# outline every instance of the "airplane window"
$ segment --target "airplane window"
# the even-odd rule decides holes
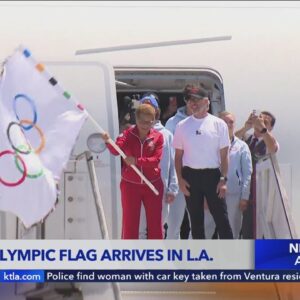
[[[87,140],[87,144],[88,148],[91,152],[100,154],[101,153],[105,151],[106,147],[106,146],[101,137],[100,138],[100,133],[94,133],[90,135]]]

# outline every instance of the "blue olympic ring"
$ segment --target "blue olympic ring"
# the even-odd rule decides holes
[[[37,121],[37,112],[35,104],[33,100],[27,96],[23,94],[17,94],[14,98],[13,107],[15,114],[18,120],[20,121],[20,119],[17,113],[16,104],[18,99],[22,98],[26,100],[31,106],[33,113],[33,120],[31,125],[25,126],[22,123],[21,126],[22,128],[27,131],[33,128]]]

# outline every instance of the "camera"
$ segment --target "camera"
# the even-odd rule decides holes
[[[258,117],[261,113],[261,111],[259,110],[253,109],[252,113],[253,115]]]

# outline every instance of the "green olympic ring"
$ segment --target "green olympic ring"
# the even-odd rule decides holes
[[[44,171],[42,167],[41,169],[38,173],[34,174],[29,174],[28,171],[26,177],[33,179],[35,179],[43,175],[44,173]],[[15,163],[18,170],[22,173],[24,173],[24,169],[23,171],[22,169],[17,158],[15,156]],[[21,145],[17,147],[18,149],[22,150],[27,146],[23,145]],[[32,151],[31,149],[29,154],[33,152]]]

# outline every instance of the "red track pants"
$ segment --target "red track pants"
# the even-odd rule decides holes
[[[120,186],[121,190],[122,212],[122,239],[139,239],[139,226],[141,206],[142,201],[145,209],[147,224],[147,235],[148,239],[163,239],[162,222],[162,208],[163,188],[163,184],[161,178],[153,183],[153,184],[160,194],[157,197],[150,188],[145,184],[135,184],[122,180]]]

